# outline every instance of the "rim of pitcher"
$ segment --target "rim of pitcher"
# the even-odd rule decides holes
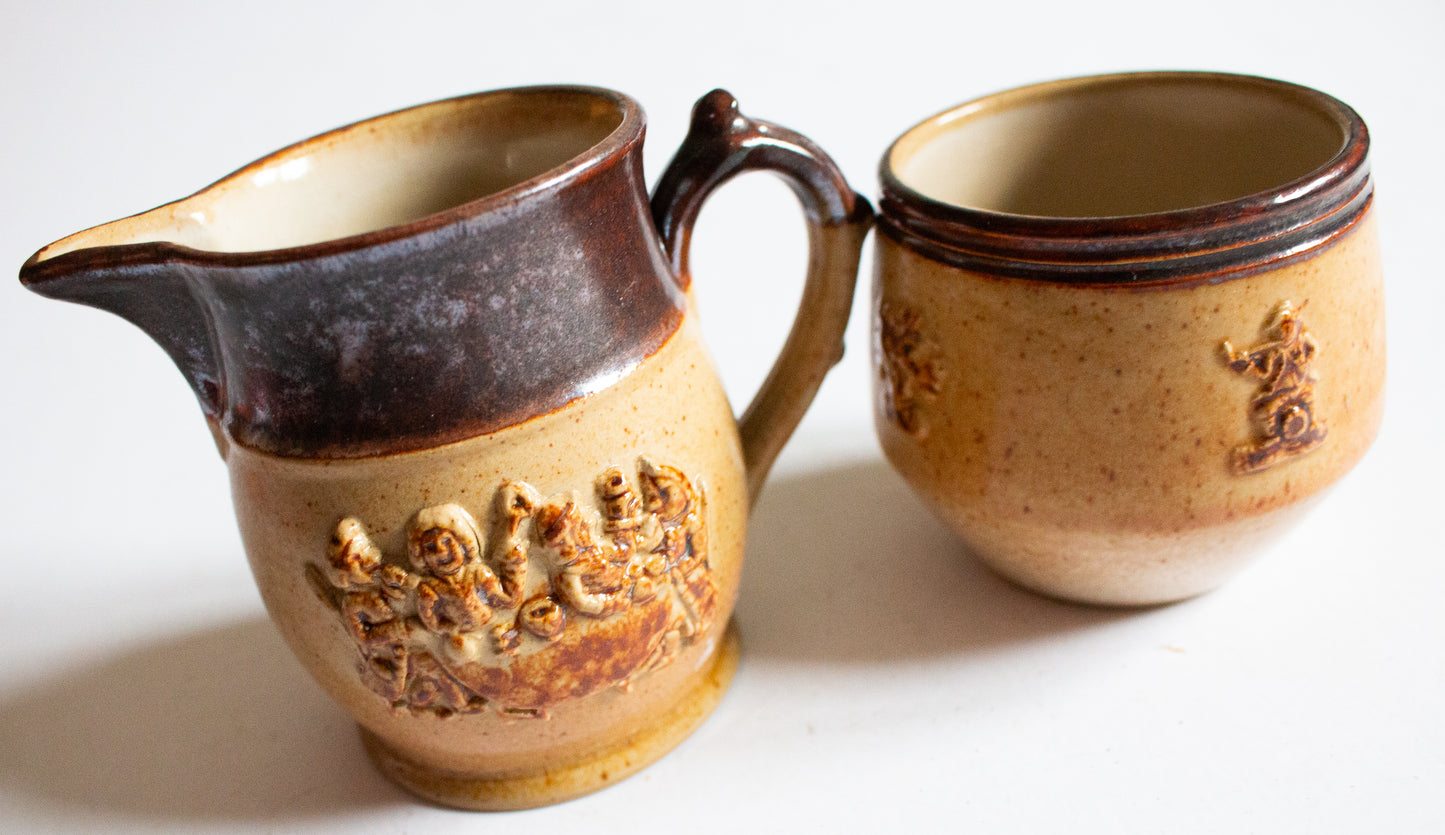
[[[314,259],[365,249],[430,232],[583,178],[629,153],[643,139],[645,114],[638,101],[620,92],[596,86],[556,84],[525,86],[482,91],[417,104],[361,119],[293,143],[257,159],[182,198],[120,220],[88,228],[44,246],[23,263],[19,276],[26,286],[100,265],[121,266],[143,263],[183,262],[219,266],[254,266]],[[481,99],[510,96],[551,96],[570,95],[593,98],[616,107],[621,119],[615,128],[584,151],[551,168],[513,184],[407,222],[305,244],[240,251],[202,249],[164,240],[65,247],[97,230],[179,206],[292,159],[296,159],[360,131],[430,109],[455,107]]]

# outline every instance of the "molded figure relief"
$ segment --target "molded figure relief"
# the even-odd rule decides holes
[[[495,493],[485,529],[466,507],[449,503],[424,508],[413,515],[407,530],[405,567],[386,557],[368,536],[363,521],[349,517],[338,522],[322,565],[307,566],[316,593],[335,611],[357,647],[361,680],[396,709],[442,716],[481,712],[490,706],[505,716],[545,717],[549,706],[611,687],[627,690],[633,677],[661,667],[710,629],[719,604],[708,561],[705,495],[684,473],[640,457],[635,482],[613,466],[596,479],[591,502],[575,493],[544,498],[526,482],[504,482]]]
[[[1249,442],[1234,448],[1231,464],[1237,475],[1259,472],[1289,458],[1309,452],[1324,442],[1328,428],[1314,416],[1314,386],[1318,380],[1310,368],[1319,351],[1317,343],[1304,327],[1292,302],[1285,301],[1276,306],[1266,330],[1269,340],[1248,350],[1237,350],[1227,339],[1222,346],[1225,361],[1233,372],[1260,380],[1260,388],[1248,407],[1250,419],[1256,430],[1255,437]]]
[[[917,311],[885,302],[880,307],[878,328],[879,370],[884,411],[905,433],[921,438],[927,434],[928,427],[920,411],[920,401],[933,401],[937,397],[944,374],[935,358],[936,346],[921,335],[918,328],[920,316]]]

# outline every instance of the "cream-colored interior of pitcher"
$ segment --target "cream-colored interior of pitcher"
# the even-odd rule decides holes
[[[896,177],[905,185],[930,198],[950,204],[1007,214],[1071,218],[1122,216],[1186,209],[1224,202],[1283,186],[1322,167],[1342,149],[1348,137],[1338,118],[1295,90],[1252,79],[1177,76],[1153,79],[1091,80],[1044,85],[1003,94],[937,116],[910,131],[895,146],[888,160]]]
[[[625,114],[619,103],[585,91],[548,91],[544,93],[501,93],[433,104],[356,125],[301,144],[251,166],[187,199],[58,241],[41,253],[41,260],[84,247],[166,241],[212,252],[247,252],[301,246],[402,225],[500,191],[557,167],[591,149],[621,125]]]

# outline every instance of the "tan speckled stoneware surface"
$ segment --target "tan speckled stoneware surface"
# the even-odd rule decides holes
[[[641,174],[644,115],[634,100],[596,87],[541,87],[496,91],[424,105],[348,126],[280,151],[179,202],[69,237],[35,253],[20,278],[36,292],[109,310],[134,321],[165,348],[192,386],[228,465],[242,540],[268,612],[304,667],[359,722],[367,751],[382,772],[418,796],[464,809],[517,809],[559,802],[605,787],[641,769],[681,742],[718,704],[737,666],[738,636],[730,621],[742,567],[747,514],[772,462],[839,356],[871,210],[817,145],[789,129],[744,117],[724,90],[699,101],[686,139],[649,200]],[[699,337],[687,268],[688,237],[702,204],[717,185],[747,169],[781,174],[801,199],[812,249],[802,310],[770,375],[742,417],[736,419]]]
[[[665,751],[633,751],[637,742],[656,748],[647,735],[686,703],[716,703],[733,663],[725,634],[741,570],[748,501],[737,425],[690,318],[659,352],[618,383],[579,403],[502,431],[430,450],[357,461],[308,461],[273,457],[233,445],[227,457],[243,541],[267,609],[298,658],[374,739],[372,750],[390,774],[408,765],[419,772],[407,787],[440,802],[465,803],[465,786],[459,799],[435,784],[460,775],[549,775],[548,793],[579,792],[623,778]],[[643,480],[648,462],[686,475],[698,523],[684,534],[696,575],[673,582],[677,567],[652,575],[655,596],[644,604],[634,589],[627,609],[589,617],[577,610],[586,600],[555,594],[565,622],[557,638],[535,634],[523,622],[527,605],[495,605],[490,619],[471,628],[434,630],[419,625],[405,643],[411,657],[429,652],[468,697],[459,704],[439,698],[440,712],[418,705],[414,685],[393,694],[409,704],[398,710],[358,673],[357,648],[329,571],[328,546],[339,519],[356,518],[387,561],[427,576],[428,570],[391,557],[410,554],[409,528],[418,510],[453,503],[472,512],[488,546],[507,512],[498,499],[504,484],[520,482],[535,490],[537,507],[572,504],[585,510],[579,521],[602,544],[606,509],[594,486],[609,468],[617,467],[646,512]],[[520,601],[542,600],[566,569],[556,551],[537,548],[517,596]],[[487,805],[533,805],[525,779],[522,786],[483,785]],[[595,564],[576,567],[602,578],[621,554],[597,552]],[[708,713],[696,710],[661,743],[670,748]],[[521,532],[524,540],[544,535],[536,516]],[[499,627],[516,630],[511,651],[494,631]],[[418,606],[404,596],[396,608]]]
[[[1383,290],[1363,122],[1349,109],[1322,94],[1268,80],[1210,74],[1162,73],[1078,79],[1014,91],[955,108],[906,133],[884,159],[884,197],[874,285],[877,430],[888,459],[975,555],[1003,575],[1047,595],[1090,603],[1136,605],[1175,601],[1215,588],[1305,513],[1322,492],[1361,460],[1381,424],[1385,363]]]

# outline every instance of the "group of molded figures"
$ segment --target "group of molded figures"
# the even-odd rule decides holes
[[[641,458],[638,467],[639,492],[616,466],[605,471],[594,484],[600,509],[585,508],[575,494],[544,500],[532,486],[520,481],[504,482],[495,494],[492,532],[485,558],[478,522],[466,508],[450,503],[424,508],[411,519],[406,540],[410,570],[388,561],[357,518],[343,518],[331,538],[323,584],[313,582],[319,594],[338,611],[362,656],[361,675],[367,686],[399,708],[449,715],[482,711],[489,698],[506,701],[506,693],[475,685],[480,672],[494,673],[524,652],[529,638],[538,652],[567,640],[584,643],[592,625],[650,604],[666,610],[665,626],[648,647],[645,662],[615,684],[626,686],[632,673],[655,669],[670,661],[680,646],[708,630],[717,604],[707,556],[704,498],[681,471]],[[545,570],[528,595],[529,568],[535,558]],[[546,711],[524,710],[512,713],[535,716]]]

